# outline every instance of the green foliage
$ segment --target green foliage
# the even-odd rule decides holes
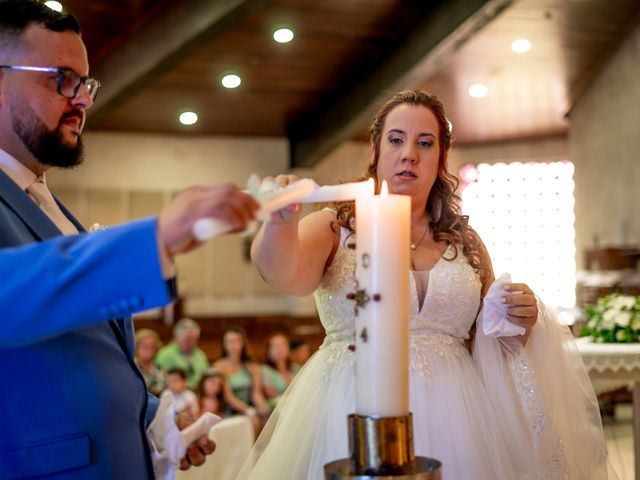
[[[581,336],[591,336],[595,342],[604,343],[624,343],[640,341],[640,296],[633,296],[614,293],[599,299],[596,305],[587,308],[586,312],[589,319],[586,326],[581,330]]]

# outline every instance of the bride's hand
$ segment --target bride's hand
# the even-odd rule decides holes
[[[522,335],[516,337],[525,345],[532,329],[537,321],[538,315],[538,308],[535,296],[529,286],[524,283],[510,283],[505,286],[506,292],[514,292],[513,294],[509,294],[503,298],[503,302],[508,305],[508,320],[512,323],[523,327],[527,331]]]
[[[284,224],[295,223],[299,220],[302,209],[301,205],[296,203],[287,206],[281,209],[271,213],[268,223],[275,224]],[[262,181],[263,183],[268,182],[273,182],[277,186],[276,190],[283,188],[299,180],[298,176],[292,175],[283,175],[285,174],[274,177],[265,177]]]

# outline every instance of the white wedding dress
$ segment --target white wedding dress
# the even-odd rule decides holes
[[[588,479],[607,479],[605,446],[596,400],[577,352],[571,350],[571,334],[542,310],[526,349],[515,340],[500,340],[484,336],[479,325],[472,357],[464,343],[476,317],[480,300],[480,281],[461,252],[454,261],[441,259],[430,272],[425,300],[419,303],[413,275],[410,282],[410,409],[413,415],[415,455],[435,458],[443,462],[443,480]],[[239,477],[243,480],[320,480],[324,478],[323,467],[328,462],[348,456],[347,416],[355,411],[354,354],[349,348],[354,338],[354,304],[346,296],[354,287],[355,251],[344,244],[355,240],[343,229],[338,250],[315,295],[319,315],[326,332],[324,343],[297,375],[265,427]],[[444,256],[450,258],[454,252],[450,246]]]

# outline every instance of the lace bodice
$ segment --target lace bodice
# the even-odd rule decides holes
[[[445,259],[453,257],[453,247],[448,247],[444,257],[431,269],[428,288],[422,309],[420,311],[414,277],[410,274],[410,328],[413,334],[443,334],[460,339],[466,339],[476,316],[480,299],[481,281],[460,250],[456,259],[449,261]],[[325,344],[342,340],[351,340],[354,336],[355,311],[353,301],[346,298],[347,294],[355,289],[355,249],[348,246],[355,245],[355,237],[347,229],[342,229],[339,246],[332,262],[314,296],[321,321],[327,333]]]

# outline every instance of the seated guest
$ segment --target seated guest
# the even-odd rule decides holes
[[[194,392],[188,389],[186,372],[179,368],[172,368],[167,371],[167,376],[168,388],[162,394],[168,393],[172,396],[174,408],[177,414],[187,413],[192,418],[197,418],[199,411],[199,405],[197,397]]]
[[[226,406],[224,395],[225,377],[222,373],[210,367],[204,374],[200,382],[198,394],[200,399],[200,414],[207,412],[215,414],[222,417],[225,414]]]
[[[157,396],[165,389],[167,384],[166,377],[166,373],[155,365],[154,361],[161,344],[160,338],[156,332],[150,329],[141,329],[136,332],[135,338],[136,342],[135,357],[135,361],[139,368],[144,378],[148,391]]]
[[[292,362],[290,357],[289,340],[287,336],[283,333],[278,332],[270,336],[267,342],[266,355],[266,365],[262,365],[262,376],[263,386],[268,405],[271,412],[275,407],[279,399],[293,379],[300,367]]]
[[[292,362],[300,367],[302,367],[310,357],[311,353],[310,346],[304,340],[298,339],[293,339],[290,343],[290,356]]]
[[[173,368],[179,368],[186,372],[189,388],[194,391],[197,389],[202,375],[209,366],[209,362],[205,353],[197,346],[200,336],[200,326],[193,320],[189,318],[184,318],[177,322],[173,332],[174,340],[166,346],[159,350],[156,360],[156,364],[166,371]]]
[[[255,418],[256,414],[261,417],[254,422],[257,426],[268,416],[269,410],[262,391],[260,368],[259,364],[253,360],[249,353],[248,343],[246,334],[242,328],[233,326],[226,329],[222,337],[222,357],[214,363],[214,368],[225,374],[225,399],[230,413],[246,414]]]

